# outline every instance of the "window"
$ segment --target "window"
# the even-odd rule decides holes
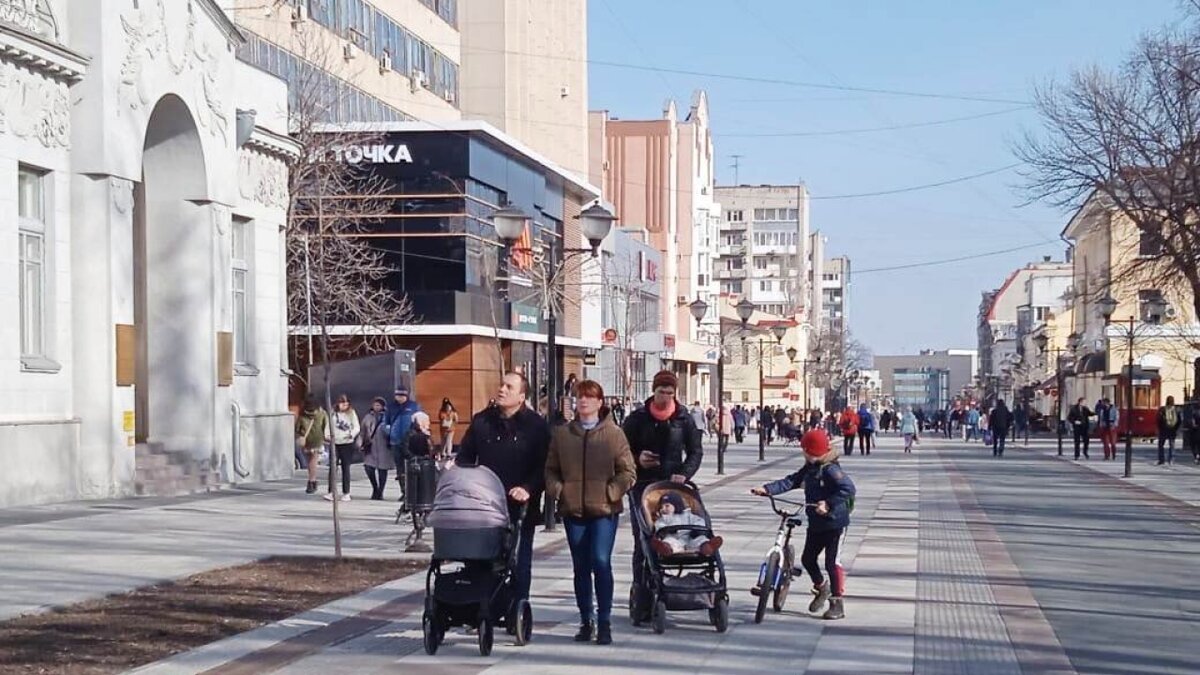
[[[761,280],[760,283],[760,291],[768,292],[772,292],[772,281],[768,280]]]
[[[19,265],[19,314],[20,346],[23,365],[29,366],[28,358],[47,358],[47,349],[46,283],[47,277],[46,243],[48,239],[46,223],[45,195],[46,173],[20,166],[18,173]]]
[[[1147,224],[1140,228],[1139,251],[1139,255],[1149,257],[1157,256],[1161,254],[1163,245],[1162,236],[1162,224]]]
[[[1044,321],[1048,318],[1049,312],[1049,307],[1045,306],[1038,306],[1033,308],[1034,310],[1034,319],[1037,321]]]
[[[768,258],[764,256],[755,256],[754,259],[754,265],[756,269],[761,270],[766,270],[767,266]]]
[[[749,401],[749,392],[747,391],[742,391],[741,394],[741,402],[746,403],[750,402]]]
[[[743,211],[739,210],[735,210],[726,212],[726,222],[744,222],[744,215]]]
[[[253,333],[252,329],[253,311],[252,274],[251,270],[252,248],[252,221],[235,217],[231,224],[232,314],[234,349],[234,360],[236,364],[247,365],[252,362]]]

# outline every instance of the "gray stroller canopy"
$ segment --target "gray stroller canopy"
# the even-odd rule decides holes
[[[427,524],[433,528],[452,529],[465,529],[505,527],[509,524],[507,497],[502,482],[494,472],[485,467],[456,467],[444,472],[439,479],[432,509],[427,518]]]

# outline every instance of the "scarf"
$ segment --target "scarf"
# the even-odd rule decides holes
[[[651,404],[648,409],[652,417],[659,422],[663,422],[669,419],[675,415],[677,403],[672,400],[669,406],[661,409],[654,403]]]

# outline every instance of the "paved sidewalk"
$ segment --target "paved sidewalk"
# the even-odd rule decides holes
[[[928,443],[915,455],[901,455],[897,439],[885,437],[872,457],[850,456],[843,462],[859,487],[856,510],[842,559],[849,571],[846,621],[828,623],[806,613],[808,580],[796,579],[787,609],[756,626],[752,620],[754,599],[747,591],[774,536],[777,519],[763,500],[748,495],[749,488],[790,471],[800,460],[798,454],[770,448],[767,466],[757,465],[751,445],[732,449],[726,478],[719,480],[706,469],[700,477],[707,504],[726,543],[722,550],[729,575],[731,616],[729,633],[717,635],[702,614],[672,613],[665,636],[630,627],[624,611],[632,540],[626,527],[619,537],[614,559],[617,588],[613,646],[578,645],[571,640],[578,621],[574,605],[570,558],[562,545],[539,533],[533,600],[536,626],[534,642],[523,649],[500,637],[490,658],[479,657],[474,636],[453,633],[435,657],[425,656],[420,643],[421,580],[411,578],[399,583],[389,604],[375,608],[371,618],[329,607],[308,633],[296,633],[273,645],[260,634],[249,641],[239,636],[141,671],[161,675],[201,672],[224,675],[271,672],[324,675],[417,672],[449,674],[677,672],[726,673],[969,673],[1074,672],[1011,562],[987,525],[955,465]]]

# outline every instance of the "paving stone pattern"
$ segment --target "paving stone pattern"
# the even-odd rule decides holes
[[[925,454],[920,459],[920,500],[916,646],[914,673],[933,675],[1020,675],[1021,670],[983,564],[940,458],[935,454]]]

